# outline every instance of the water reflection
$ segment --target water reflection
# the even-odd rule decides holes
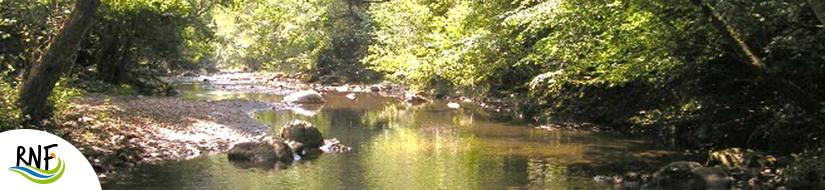
[[[328,138],[338,138],[343,144],[353,147],[353,151],[342,154],[325,154],[314,160],[297,162],[287,170],[272,171],[234,167],[226,161],[226,155],[208,156],[186,161],[155,165],[142,166],[128,175],[106,184],[105,188],[150,189],[160,188],[207,189],[509,189],[539,189],[602,188],[591,180],[592,175],[643,167],[657,160],[664,162],[663,156],[674,156],[673,152],[662,150],[648,143],[607,134],[594,134],[586,132],[552,132],[539,130],[521,125],[491,121],[490,117],[465,106],[461,109],[449,109],[444,102],[410,108],[391,99],[369,94],[357,94],[353,101],[342,94],[325,94],[328,103],[313,114],[303,114],[294,110],[277,110],[255,113],[254,117],[272,125],[271,133],[276,134],[284,124],[296,119],[305,120],[315,125]],[[280,101],[275,98],[236,93],[232,95],[203,95],[214,99],[231,98],[248,98],[269,101]],[[195,96],[209,92],[188,90],[183,96]]]
[[[249,100],[272,101],[281,101],[284,97],[281,95],[276,95],[265,93],[239,93],[228,91],[212,90],[204,89],[203,84],[197,83],[186,83],[184,84],[176,84],[174,87],[184,92],[182,94],[182,98],[189,100],[212,100],[216,101],[221,100],[229,100],[234,99]]]

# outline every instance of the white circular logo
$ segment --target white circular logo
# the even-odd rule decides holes
[[[0,133],[0,167],[8,169],[0,173],[0,189],[47,189],[54,190],[56,186],[60,189],[101,189],[97,176],[90,164],[78,149],[61,138],[49,133],[36,130],[23,129],[7,131]]]

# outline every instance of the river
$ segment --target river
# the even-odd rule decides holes
[[[323,94],[328,102],[314,115],[288,110],[272,110],[256,112],[254,117],[271,125],[270,133],[276,134],[280,127],[294,119],[306,120],[319,128],[326,138],[337,138],[342,143],[353,148],[351,152],[325,154],[314,160],[302,160],[285,169],[275,170],[241,169],[232,165],[225,154],[203,156],[188,160],[140,165],[103,183],[103,189],[581,189],[608,188],[595,183],[591,178],[595,175],[611,175],[628,171],[651,169],[677,159],[681,154],[655,143],[607,132],[569,131],[550,131],[515,122],[501,121],[471,105],[464,105],[458,109],[448,108],[447,102],[439,101],[423,106],[409,106],[390,98],[368,93],[358,93],[351,99],[340,93]],[[203,90],[198,84],[178,86],[183,92],[183,98],[194,101],[207,101],[231,99],[247,99],[265,101],[279,101],[284,96],[260,93],[245,93]]]

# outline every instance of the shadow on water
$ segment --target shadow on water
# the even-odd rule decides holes
[[[592,181],[594,175],[619,173],[630,170],[647,169],[679,157],[678,153],[641,140],[629,139],[615,134],[568,131],[544,131],[524,125],[493,121],[490,116],[471,108],[451,109],[446,107],[446,102],[437,102],[429,106],[411,107],[391,99],[371,94],[357,94],[354,100],[346,98],[344,94],[329,93],[324,95],[328,102],[317,113],[305,114],[291,110],[274,110],[255,113],[254,117],[271,125],[271,134],[276,134],[280,127],[295,119],[305,120],[315,125],[328,138],[336,138],[346,145],[353,147],[353,151],[340,154],[325,154],[314,160],[294,162],[288,169],[271,170],[243,169],[228,162],[225,153],[183,161],[141,166],[123,176],[104,184],[104,188],[124,189],[374,189],[576,189],[606,188]],[[267,101],[279,101],[280,97],[271,95],[206,91],[190,88],[184,94],[184,98],[205,100],[228,99],[251,99]]]

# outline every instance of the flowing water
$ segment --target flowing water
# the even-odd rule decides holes
[[[316,159],[297,162],[286,169],[274,170],[242,169],[229,163],[225,154],[198,157],[190,160],[140,166],[103,184],[104,189],[582,189],[607,188],[592,181],[594,175],[610,175],[634,170],[649,169],[675,159],[679,154],[646,141],[609,133],[540,130],[524,124],[496,121],[494,117],[467,105],[459,109],[448,108],[445,101],[423,106],[408,106],[393,99],[367,93],[356,94],[355,99],[346,98],[344,94],[329,93],[324,95],[328,101],[313,117],[290,110],[274,110],[254,113],[254,117],[270,124],[272,133],[276,134],[280,127],[294,119],[306,120],[318,127],[326,138],[335,138],[354,149],[346,153],[325,154]],[[251,99],[265,101],[280,101],[282,96],[257,93],[239,93],[203,90],[197,85],[182,85],[183,97],[193,100]]]

